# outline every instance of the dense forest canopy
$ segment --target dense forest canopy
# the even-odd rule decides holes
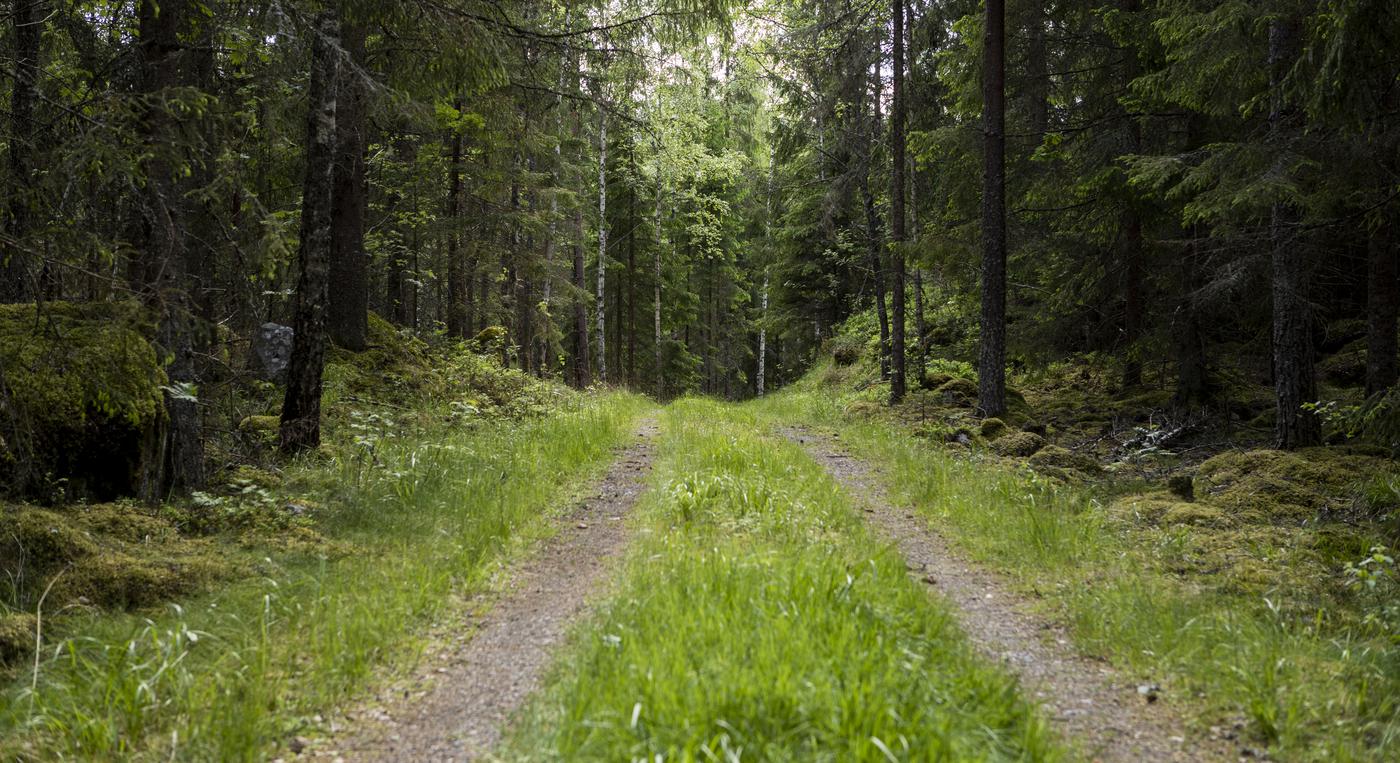
[[[1074,354],[1095,354],[1116,365],[1124,387],[1171,384],[1180,410],[1221,405],[1238,374],[1276,388],[1276,443],[1287,448],[1320,442],[1316,348],[1364,337],[1366,406],[1348,413],[1372,423],[1396,380],[1400,23],[1393,2],[1350,0],[1201,3],[1188,0],[1029,3],[614,0],[603,2],[254,2],[13,0],[4,41],[3,300],[43,305],[138,302],[147,313],[165,377],[160,457],[143,482],[149,495],[201,485],[209,401],[242,372],[235,353],[268,321],[295,329],[280,436],[288,451],[316,444],[325,346],[365,350],[370,312],[434,342],[469,341],[527,372],[577,385],[621,384],[665,398],[693,392],[749,397],[796,378],[848,317],[875,320],[892,400],[922,380],[928,361],[977,363],[984,414],[1006,409],[1004,374]],[[11,414],[6,437],[21,449],[25,424]]]

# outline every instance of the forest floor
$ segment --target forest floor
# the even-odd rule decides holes
[[[592,394],[543,417],[462,426],[436,416],[410,434],[382,421],[371,464],[358,457],[306,464],[307,474],[332,487],[314,551],[268,552],[261,573],[209,595],[179,598],[162,613],[149,609],[62,621],[31,674],[17,671],[0,707],[0,761],[91,760],[848,760],[1386,760],[1397,744],[1395,655],[1369,636],[1295,616],[1286,592],[1229,592],[1180,573],[1183,534],[1115,522],[1085,485],[1051,481],[971,453],[938,448],[901,428],[848,416],[830,391],[801,386],[747,405],[684,398],[663,408],[627,395]]]

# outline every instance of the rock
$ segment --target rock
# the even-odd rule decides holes
[[[1194,479],[1192,475],[1187,474],[1173,475],[1167,482],[1169,492],[1187,502],[1193,502],[1195,499],[1194,484]]]
[[[310,744],[310,740],[301,736],[297,736],[292,739],[288,746],[290,751],[294,754],[300,755]]]
[[[977,384],[967,379],[953,378],[940,386],[936,391],[945,404],[963,407],[970,407],[976,403],[978,392]]]
[[[1144,684],[1137,687],[1138,694],[1147,704],[1155,703],[1159,697],[1161,689],[1159,685],[1155,684]]]
[[[1006,457],[1030,457],[1046,446],[1045,438],[1030,432],[1016,432],[1005,435],[993,442],[991,448],[996,454]]]
[[[259,329],[253,340],[252,348],[251,369],[258,378],[266,381],[283,382],[290,359],[295,331],[292,328],[274,323],[265,323]]]
[[[1103,470],[1098,461],[1089,456],[1055,445],[1046,445],[1029,458],[1028,464],[1037,472],[1071,482],[1082,476],[1092,476],[1100,474]]]
[[[982,421],[980,427],[980,431],[983,437],[990,439],[995,439],[1007,431],[1007,426],[1004,421],[998,418],[989,418]]]

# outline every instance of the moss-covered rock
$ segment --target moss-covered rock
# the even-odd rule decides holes
[[[1322,378],[1336,385],[1346,387],[1363,385],[1365,381],[1366,369],[1367,342],[1363,338],[1349,343],[1333,354],[1321,360],[1318,364],[1318,370]]]
[[[1099,463],[1093,458],[1056,445],[1047,445],[1036,452],[1029,458],[1028,463],[1037,473],[1058,478],[1068,482],[1074,482],[1086,477],[1092,477],[1101,474],[1103,470]]]
[[[951,378],[937,388],[936,392],[945,404],[963,407],[969,407],[976,404],[978,392],[977,384],[970,380],[962,378]]]
[[[993,440],[999,437],[1007,431],[1008,427],[1002,419],[998,418],[989,418],[983,420],[980,425],[980,434],[986,439]]]
[[[12,507],[0,511],[0,526],[6,528],[0,534],[0,572],[18,578],[28,570],[45,571],[57,569],[95,554],[98,548],[89,533],[71,523],[67,518],[54,512],[35,509]]]
[[[992,443],[991,448],[998,455],[1005,457],[1013,457],[1024,458],[1034,455],[1047,445],[1045,438],[1030,432],[1012,432],[999,438]]]
[[[1332,512],[1343,513],[1351,510],[1357,486],[1367,477],[1392,467],[1388,460],[1337,448],[1316,448],[1292,452],[1271,450],[1231,451],[1212,458],[1200,466],[1197,477],[1197,495],[1201,500],[1218,506],[1241,521],[1298,523]]]
[[[34,643],[36,624],[36,617],[26,613],[0,613],[0,666],[13,665],[32,654]]]
[[[153,331],[144,313],[134,305],[107,303],[89,304],[47,303],[0,306],[0,386],[0,434],[8,455],[0,460],[0,485],[9,484],[15,492],[50,498],[90,497],[104,500],[135,491],[144,436],[158,425],[163,413],[162,387],[167,381],[148,336]]]

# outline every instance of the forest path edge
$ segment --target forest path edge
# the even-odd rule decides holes
[[[352,709],[349,728],[307,745],[306,755],[340,761],[417,760],[422,761],[458,761],[488,758],[511,718],[536,688],[571,627],[606,586],[609,568],[622,554],[628,540],[627,516],[643,492],[654,459],[658,427],[654,416],[640,422],[637,440],[622,449],[607,471],[572,508],[553,520],[559,531],[503,572],[504,584],[470,598],[457,628],[434,634],[450,641],[425,660],[411,688],[385,687],[393,696],[380,695],[378,704]]]
[[[994,573],[965,560],[923,517],[892,503],[875,468],[845,452],[833,439],[802,426],[780,427],[778,433],[799,445],[848,491],[876,535],[893,544],[905,559],[911,576],[920,580],[946,601],[976,648],[1018,676],[1030,697],[1044,708],[1048,720],[1086,759],[1096,761],[1225,761],[1239,757],[1218,742],[1188,733],[1185,722],[1171,706],[1159,701],[1156,687],[1131,683],[1105,661],[1079,654],[1063,628],[1033,612],[1029,601]]]

